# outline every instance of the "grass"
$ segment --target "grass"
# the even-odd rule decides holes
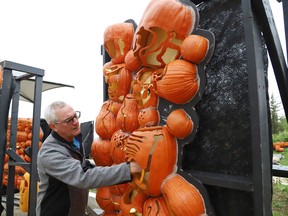
[[[281,158],[280,163],[282,165],[288,166],[288,148],[287,147],[283,149],[285,150],[281,153],[283,157]],[[272,153],[274,153],[278,154],[277,153],[276,151],[274,152]]]
[[[273,195],[272,206],[273,216],[288,216],[288,185],[281,183],[281,179],[277,178],[278,180],[275,181],[274,179],[273,184]],[[272,153],[277,154],[282,154],[283,157],[280,159],[279,164],[282,165],[288,166],[288,148],[286,147],[283,152],[280,153],[275,151]],[[286,182],[288,182],[288,180],[286,177]]]
[[[287,216],[288,214],[288,195],[287,197],[288,191],[288,185],[284,185],[279,183],[273,183],[273,195],[272,206],[273,216]]]

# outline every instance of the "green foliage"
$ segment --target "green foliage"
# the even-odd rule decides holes
[[[281,131],[288,131],[288,126],[287,119],[284,117],[280,117],[278,123],[280,132]]]
[[[279,119],[278,114],[280,104],[276,102],[274,95],[273,94],[271,95],[270,104],[271,121],[272,130],[272,134],[275,134],[279,132],[279,121],[278,123]]]
[[[273,186],[273,195],[272,206],[273,216],[285,216],[287,215],[288,197],[287,195],[288,191],[288,186],[283,184],[274,183]]]
[[[272,136],[273,142],[282,142],[280,141],[287,142],[288,140],[288,130],[286,130],[281,132],[280,132],[276,134],[273,134]]]

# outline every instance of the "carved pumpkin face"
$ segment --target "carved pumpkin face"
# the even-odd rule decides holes
[[[182,41],[191,33],[195,26],[195,15],[196,13],[193,8],[187,7],[175,0],[152,0],[148,5],[135,33],[134,44],[134,55],[139,57],[142,66],[157,67],[164,67],[168,63],[178,58],[179,58],[180,48]]]
[[[137,101],[138,101],[138,105],[140,109],[151,107],[157,107],[158,105],[158,96],[156,92],[156,83],[154,79],[154,70],[152,70],[148,68],[143,68],[135,75],[135,79],[132,84],[132,88],[133,94]]]
[[[110,99],[115,101],[122,102],[127,94],[129,93],[131,83],[132,79],[132,75],[128,69],[124,68],[124,64],[119,64],[113,65],[107,64],[109,65],[105,65],[104,69],[103,69],[107,85],[108,85],[108,95]]]

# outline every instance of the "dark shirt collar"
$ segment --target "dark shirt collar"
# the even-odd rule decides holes
[[[53,131],[52,132],[52,136],[56,139],[61,142],[66,143],[70,145],[74,144],[73,143],[73,141],[71,142],[69,142],[59,135],[57,132]],[[82,135],[81,133],[75,137],[76,139],[80,141],[81,144],[82,140]]]

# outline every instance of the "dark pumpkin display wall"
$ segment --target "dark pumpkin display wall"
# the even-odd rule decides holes
[[[198,4],[200,19],[199,27],[211,31],[215,36],[215,45],[214,54],[205,69],[207,85],[202,98],[195,107],[199,120],[199,126],[193,141],[184,148],[183,155],[182,168],[191,174],[195,173],[204,172],[210,173],[211,177],[215,173],[215,177],[219,174],[232,180],[241,181],[242,177],[252,177],[253,173],[252,143],[249,94],[248,89],[247,50],[245,41],[242,6],[240,0],[211,0]],[[253,191],[245,191],[229,188],[229,183],[224,187],[206,185],[212,204],[214,207],[216,215],[254,215],[253,196]],[[267,57],[265,46],[263,46],[263,61],[265,65],[265,77],[267,74]],[[201,176],[205,179],[205,174]]]

